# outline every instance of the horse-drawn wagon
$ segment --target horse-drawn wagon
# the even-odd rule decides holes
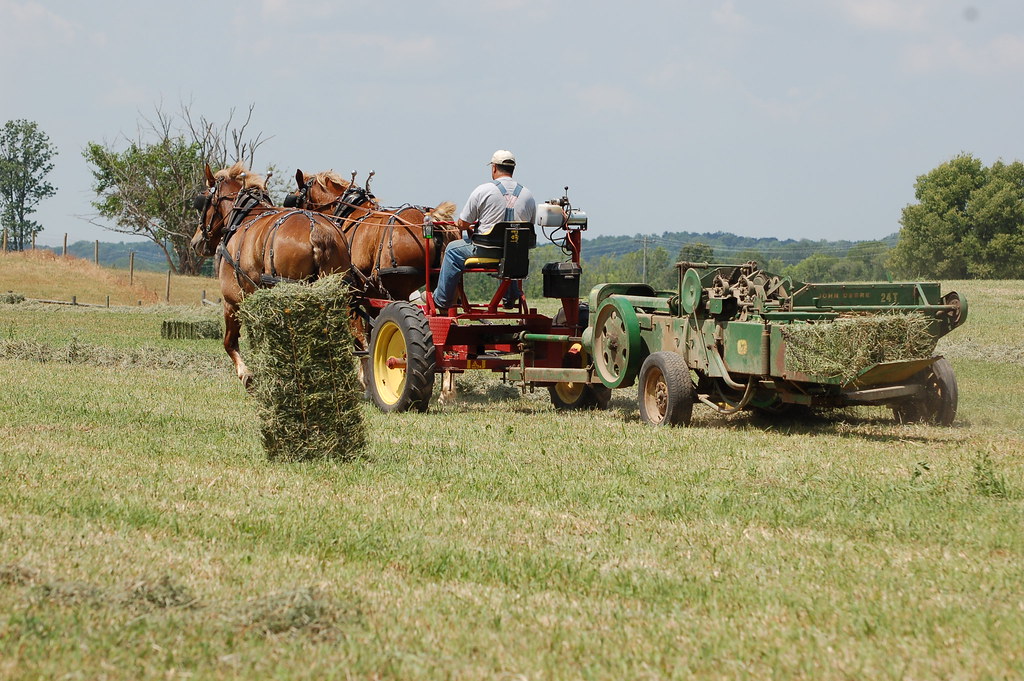
[[[386,411],[428,408],[435,373],[482,369],[502,372],[506,379],[524,386],[548,386],[555,408],[605,407],[611,390],[636,385],[641,418],[651,424],[688,425],[694,403],[700,402],[725,415],[746,409],[775,414],[795,408],[887,406],[900,421],[951,424],[957,412],[957,382],[948,361],[934,352],[936,340],[967,321],[967,301],[954,292],[943,294],[936,283],[808,284],[761,270],[755,261],[738,264],[678,263],[678,287],[671,291],[656,291],[646,284],[605,284],[594,287],[583,306],[579,297],[581,230],[587,223],[566,208],[560,227],[569,261],[545,266],[545,295],[559,298],[562,306],[553,318],[524,307],[513,314],[497,309],[505,286],[523,272],[505,270],[508,259],[521,260],[507,237],[504,255],[491,260],[506,281],[488,304],[474,305],[463,299],[454,315],[434,308],[428,292],[426,304],[387,302],[377,320],[370,346],[370,388],[377,406]]]
[[[272,207],[261,184],[251,186],[238,167],[207,175],[208,188],[195,199],[201,218],[193,245],[221,255],[220,271],[227,327],[225,345],[243,381],[249,374],[238,353],[236,307],[243,294],[279,278],[306,280],[332,272],[346,272],[354,286],[353,317],[357,353],[363,356],[369,395],[382,411],[427,410],[437,377],[476,369],[496,372],[524,388],[547,387],[556,409],[605,407],[612,390],[636,385],[641,418],[653,424],[687,425],[696,402],[726,414],[749,408],[774,413],[794,407],[833,407],[862,404],[890,406],[898,420],[951,424],[957,409],[957,383],[949,362],[934,353],[935,341],[964,322],[968,310],[965,299],[932,283],[812,284],[765,272],[753,262],[739,264],[677,263],[677,288],[660,292],[643,283],[608,283],[594,287],[582,305],[580,298],[582,232],[587,228],[587,215],[572,207],[567,196],[538,206],[537,224],[501,222],[492,233],[500,238],[466,262],[466,271],[491,273],[501,281],[489,302],[473,303],[460,288],[455,306],[444,311],[435,307],[431,291],[445,242],[460,236],[449,217],[454,206],[380,208],[368,188],[325,175],[307,178],[297,173],[299,190],[284,208]],[[558,300],[561,308],[552,317],[540,313],[522,295],[515,310],[502,309],[503,293],[529,272],[529,252],[536,242],[536,226],[566,257],[543,266],[544,297]],[[407,300],[420,287],[425,288],[420,303]]]
[[[477,255],[466,261],[466,273],[488,273],[501,280],[489,302],[471,302],[460,285],[454,307],[444,310],[435,307],[431,290],[435,263],[424,261],[425,289],[422,303],[373,299],[367,302],[380,310],[375,316],[368,349],[368,390],[375,404],[384,411],[426,410],[432,395],[437,373],[449,379],[452,374],[472,370],[499,372],[506,378],[515,374],[523,385],[548,387],[555,408],[570,409],[607,405],[610,391],[599,383],[573,380],[576,371],[585,371],[589,361],[579,342],[588,320],[579,300],[581,234],[587,227],[587,215],[571,206],[567,195],[539,206],[537,223],[499,222],[491,233],[492,245],[477,248]],[[529,251],[535,244],[537,226],[548,240],[561,248],[565,261],[549,263],[543,268],[545,298],[559,299],[560,307],[553,317],[540,313],[521,296],[515,309],[504,309],[502,301],[512,282],[526,277],[529,270]],[[426,220],[423,236],[428,241],[454,228],[454,222]],[[526,370],[540,370],[542,374],[523,378]]]
[[[526,258],[511,237],[488,263],[504,280],[489,304],[473,305],[463,297],[454,315],[435,309],[428,293],[425,305],[387,301],[378,317],[370,344],[370,390],[376,404],[385,411],[428,408],[435,373],[479,369],[503,372],[503,377],[522,386],[548,386],[554,406],[564,409],[607,405],[611,390],[637,385],[639,411],[645,422],[662,425],[688,425],[695,402],[707,405],[724,415],[747,409],[776,414],[798,407],[888,406],[900,421],[951,424],[955,417],[959,395],[951,364],[934,352],[936,340],[966,321],[967,301],[955,292],[942,293],[937,282],[808,284],[762,271],[755,262],[737,264],[677,263],[678,285],[673,291],[657,291],[644,283],[612,283],[595,286],[582,306],[579,297],[580,234],[587,224],[563,199],[559,224],[569,261],[544,266],[544,295],[561,299],[561,309],[552,319],[524,306],[512,314],[497,309],[508,281],[525,275],[518,265]]]

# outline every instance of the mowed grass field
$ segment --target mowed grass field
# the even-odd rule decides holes
[[[487,373],[461,378],[462,401],[420,414],[383,415],[364,405],[371,440],[366,456],[350,463],[286,464],[268,462],[261,449],[252,403],[235,379],[218,341],[161,341],[160,320],[194,311],[164,306],[97,309],[0,304],[0,494],[0,678],[323,679],[1008,679],[1024,677],[1024,336],[1019,317],[1024,281],[944,283],[970,299],[970,320],[940,344],[957,371],[960,413],[954,428],[898,424],[882,408],[845,410],[801,420],[717,416],[699,405],[690,429],[655,429],[639,422],[634,391],[616,392],[608,412],[556,413],[544,393],[522,395]],[[44,361],[19,356],[29,346],[55,349]]]

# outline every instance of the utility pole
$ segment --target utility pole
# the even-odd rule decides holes
[[[640,239],[635,240],[643,243],[642,277],[642,282],[647,283],[646,277],[647,267],[647,247],[649,238],[646,234]]]

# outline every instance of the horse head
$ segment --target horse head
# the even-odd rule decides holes
[[[201,255],[209,256],[214,254],[233,219],[237,222],[253,207],[273,205],[266,188],[265,180],[260,176],[246,172],[241,161],[232,166],[213,173],[207,163],[204,169],[206,188],[193,198],[193,207],[199,212],[199,225],[190,243],[191,248]]]
[[[333,171],[325,171],[308,176],[297,170],[296,175],[297,190],[286,199],[286,205],[331,214],[337,217],[345,218],[358,208],[374,210],[379,208],[375,196],[365,187],[360,187],[353,181],[346,180]]]

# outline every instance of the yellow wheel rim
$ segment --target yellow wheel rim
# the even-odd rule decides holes
[[[407,351],[405,339],[398,325],[388,320],[379,331],[377,341],[374,347],[373,365],[374,373],[374,382],[377,394],[386,404],[394,404],[398,402],[404,390],[406,377],[406,372],[404,368],[389,368],[387,364],[389,357],[407,361]]]
[[[558,383],[554,386],[556,394],[563,403],[568,404],[575,404],[581,397],[585,388],[586,384],[581,382],[565,382]]]

